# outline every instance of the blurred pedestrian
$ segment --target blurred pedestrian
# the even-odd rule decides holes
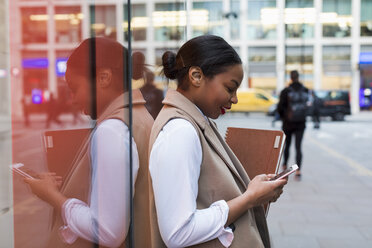
[[[282,128],[286,136],[286,142],[284,152],[284,158],[283,169],[287,168],[290,151],[291,142],[293,135],[295,138],[296,158],[296,162],[299,167],[299,170],[297,170],[295,176],[299,179],[301,175],[302,156],[301,145],[304,133],[306,126],[306,119],[308,108],[307,106],[309,97],[308,89],[299,81],[299,74],[297,70],[295,70],[290,72],[291,84],[287,87],[281,92],[277,109],[280,116],[282,120]]]
[[[31,102],[29,98],[24,95],[21,100],[22,108],[23,109],[24,123],[25,126],[28,127],[30,123],[29,122],[29,106]]]
[[[312,117],[314,126],[314,129],[319,129],[320,127],[320,115],[321,99],[318,97],[317,96],[314,90],[312,90],[311,93],[313,109]]]
[[[140,88],[142,94],[146,102],[145,106],[155,120],[160,111],[163,105],[162,102],[164,98],[163,91],[157,88],[154,83],[154,79],[155,75],[152,71],[147,68],[145,71],[144,76],[145,83],[143,87]]]
[[[51,123],[54,122],[55,122],[60,125],[64,125],[63,124],[59,118],[60,112],[60,107],[58,102],[55,98],[53,93],[51,93],[48,101],[46,104],[47,119],[46,122],[46,128],[49,128]]]

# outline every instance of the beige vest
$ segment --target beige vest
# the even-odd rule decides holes
[[[195,128],[199,136],[203,152],[201,170],[198,185],[197,208],[200,209],[208,208],[211,204],[219,200],[223,200],[228,201],[240,195],[245,191],[250,180],[243,167],[232,151],[218,132],[216,126],[211,120],[207,121],[193,103],[177,91],[169,90],[165,99],[163,102],[164,106],[157,118],[152,129],[150,140],[150,150],[159,133],[168,121],[175,118],[181,118],[189,121]],[[266,220],[263,208],[261,206],[249,210],[235,221],[234,239],[230,247],[242,248],[243,247],[270,247],[270,243]],[[151,199],[152,213],[151,221],[153,234],[152,239],[156,247],[165,247],[159,234],[154,199]],[[223,247],[217,238],[208,242],[193,247]]]
[[[149,140],[153,119],[144,106],[145,102],[139,90],[133,90],[133,136],[137,146],[139,157],[139,169],[135,185],[134,208],[134,243],[136,247],[151,247],[150,229],[149,220],[149,197],[148,148]],[[74,165],[64,181],[61,191],[67,198],[76,198],[85,202],[89,202],[91,186],[90,136],[82,147],[74,161]],[[124,121],[128,127],[129,112],[128,105],[126,102],[129,94],[125,93],[114,100],[102,114],[97,121],[97,126],[106,119],[118,119]],[[51,235],[47,246],[48,248],[71,247],[81,248],[90,247],[97,247],[94,243],[80,238],[70,245],[63,243],[58,234],[58,228],[64,224],[59,213],[57,214],[51,231]],[[120,247],[126,247],[128,243],[128,238],[127,238]],[[127,220],[117,220],[120,221],[129,221]]]

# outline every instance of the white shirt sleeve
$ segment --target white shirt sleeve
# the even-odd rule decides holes
[[[62,210],[62,217],[66,225],[60,228],[60,234],[65,242],[71,244],[79,237],[109,247],[117,247],[124,241],[128,231],[129,225],[129,177],[130,173],[129,168],[129,129],[122,121],[114,119],[110,119],[101,123],[97,128],[93,135],[91,148],[92,170],[92,178],[91,197],[89,205],[77,199],[68,199],[64,204]],[[139,166],[139,159],[136,144],[132,138],[133,162],[133,188]]]
[[[226,201],[222,200],[216,202],[206,209],[196,209],[196,201],[198,193],[198,182],[202,158],[202,149],[200,141],[196,131],[190,122],[183,119],[173,119],[167,123],[159,134],[153,146],[150,156],[150,163],[149,167],[151,175],[154,193],[159,228],[163,240],[168,247],[184,247],[201,243],[217,238],[226,247],[230,246],[233,239],[233,234],[231,228],[223,228],[227,220],[229,209]]]

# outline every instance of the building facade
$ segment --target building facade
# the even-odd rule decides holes
[[[153,65],[155,70],[159,70],[162,54],[167,50],[177,50],[187,39],[204,34],[214,34],[224,37],[239,53],[243,61],[245,76],[241,89],[252,87],[279,92],[287,83],[289,70],[298,69],[301,75],[300,79],[311,89],[341,89],[350,91],[353,111],[358,111],[362,101],[369,102],[372,85],[372,72],[370,68],[372,47],[372,1],[366,0],[186,0],[182,1],[162,0],[132,0],[132,48],[145,54],[147,64]],[[51,92],[59,96],[67,94],[64,79],[65,62],[69,54],[83,39],[93,36],[105,36],[117,40],[126,46],[128,35],[127,0],[17,0],[9,2],[11,64],[10,71],[13,90],[12,96],[13,106],[24,96],[34,102],[41,98],[47,98]],[[157,75],[156,82],[160,83],[165,80]]]

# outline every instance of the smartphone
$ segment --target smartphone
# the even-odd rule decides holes
[[[297,166],[299,165],[295,164],[285,170],[278,174],[274,177],[269,180],[271,181],[278,180],[288,176],[289,175],[293,173],[300,168]]]
[[[33,177],[20,168],[24,166],[25,165],[21,163],[18,163],[10,165],[10,169],[14,172],[21,176],[25,178],[29,178],[34,179]]]

